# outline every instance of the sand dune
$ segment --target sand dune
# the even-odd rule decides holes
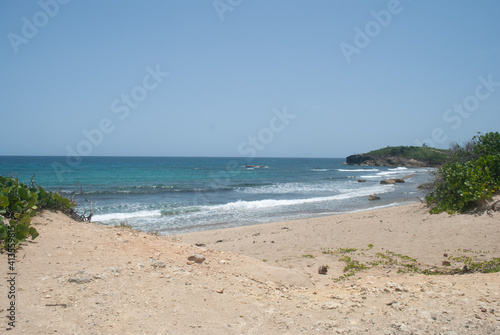
[[[417,260],[419,268],[443,268],[444,254],[473,256],[482,261],[500,256],[500,213],[476,215],[429,215],[421,203],[406,206],[305,220],[193,233],[179,236],[156,236],[125,229],[75,222],[63,215],[46,212],[33,219],[41,237],[23,245],[17,254],[16,303],[16,326],[11,333],[40,334],[354,334],[362,333],[377,334],[477,334],[500,333],[500,273],[433,276],[418,274],[397,274],[397,265],[386,263],[358,272],[348,279],[337,281],[344,273],[339,248],[359,249],[346,254],[363,262],[377,261],[377,253],[405,255]],[[0,286],[0,312],[7,314],[7,284]],[[207,259],[201,264],[186,260],[194,253],[202,254]],[[8,273],[6,253],[0,255],[0,272]],[[318,274],[319,265],[328,265],[327,275]],[[459,266],[459,262],[451,261],[451,267]],[[7,321],[0,326],[5,330]]]

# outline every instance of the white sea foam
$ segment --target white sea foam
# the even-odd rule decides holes
[[[328,169],[311,169],[311,171],[316,172],[322,172],[331,171]]]
[[[305,193],[307,194],[321,192],[335,192],[336,188],[339,184],[327,183],[318,184],[300,183],[281,183],[279,184],[267,185],[263,186],[247,188],[242,189],[237,191],[242,193],[249,194],[280,194],[301,193]]]
[[[206,206],[206,210],[219,211],[253,210],[272,207],[296,205],[328,201],[340,200],[344,200],[357,197],[366,196],[375,193],[381,194],[389,192],[393,190],[393,185],[376,185],[378,186],[367,187],[359,189],[350,189],[340,190],[342,193],[333,196],[298,199],[287,199],[285,200],[269,199],[254,201],[243,201],[241,200],[221,205],[211,206]]]
[[[398,170],[394,169],[392,170],[391,170],[383,172],[379,172],[378,175],[382,176],[397,175],[406,175],[411,174],[417,172],[413,170]]]
[[[141,211],[125,213],[119,213],[101,214],[97,214],[92,217],[93,221],[99,221],[104,222],[114,220],[123,220],[140,218],[153,217],[160,217],[161,215],[161,211],[159,210],[154,210],[150,211]]]
[[[378,169],[337,169],[337,171],[342,172],[374,172],[381,171]]]

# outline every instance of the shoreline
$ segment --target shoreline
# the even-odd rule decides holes
[[[168,233],[159,235],[166,236],[173,236],[194,234],[203,232],[216,231],[228,229],[232,229],[242,227],[249,227],[279,223],[279,222],[298,221],[325,218],[368,211],[374,211],[382,209],[398,207],[421,203],[417,200],[400,200],[402,201],[392,202],[387,204],[364,208],[360,208],[353,210],[349,210],[345,212],[336,212],[319,214],[311,212],[307,212],[307,214],[303,214],[303,217],[295,218],[291,217],[284,220],[271,221],[267,222],[258,222],[244,223],[240,225],[228,226],[219,226],[221,223],[214,223],[206,225],[214,228],[189,231],[190,232],[169,233],[175,229],[170,228]],[[104,226],[112,227],[113,226],[105,224],[100,221],[92,221],[98,224]],[[186,228],[178,228],[178,230],[182,231],[186,230]],[[151,231],[143,231],[147,233],[151,233]],[[197,226],[201,228],[206,227],[206,226]]]
[[[488,215],[476,216],[467,214],[450,216],[445,213],[430,215],[425,205],[416,202],[410,204],[373,209],[328,216],[214,230],[203,231],[174,235],[174,237],[187,244],[203,244],[208,248],[220,251],[234,252],[259,259],[265,259],[274,264],[289,266],[290,262],[280,262],[280,252],[286,250],[285,257],[302,264],[307,263],[311,274],[321,265],[331,262],[331,256],[321,253],[327,249],[346,248],[366,249],[369,244],[374,246],[371,252],[387,250],[414,258],[428,267],[442,267],[443,254],[454,249],[475,249],[489,252],[493,256],[500,257],[500,237],[499,228],[492,225],[493,217],[488,221]],[[482,227],[484,231],[478,230],[474,223],[483,221],[491,222]],[[315,258],[306,262],[300,259],[305,254],[311,254]],[[334,273],[339,274],[339,267]],[[320,277],[327,278],[331,276]]]
[[[326,333],[355,334],[365,332],[376,334],[393,334],[450,332],[471,334],[494,333],[500,331],[500,273],[433,276],[412,273],[398,274],[396,264],[384,264],[357,272],[355,276],[339,281],[333,280],[342,275],[345,264],[334,251],[339,248],[359,250],[348,254],[356,260],[362,250],[368,261],[375,259],[378,252],[389,251],[417,259],[422,267],[441,266],[445,249],[451,255],[460,256],[458,249],[473,249],[461,254],[476,257],[480,262],[499,256],[500,213],[477,215],[430,215],[424,205],[416,204],[310,219],[281,222],[178,235],[162,236],[91,223],[76,222],[59,213],[44,212],[32,219],[40,235],[36,240],[23,243],[17,254],[17,330],[32,334],[79,333],[206,334],[321,334]],[[0,286],[0,312],[6,313],[6,284]],[[0,257],[0,272],[6,278],[7,256],[4,252]],[[187,260],[194,253],[202,254],[207,259],[200,264]],[[318,265],[328,265],[328,274],[318,274]]]

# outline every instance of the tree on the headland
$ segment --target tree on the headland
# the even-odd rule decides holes
[[[496,132],[491,132],[483,135],[479,133],[463,145],[454,144],[451,148],[451,156],[450,160],[438,170],[435,182],[435,187],[426,198],[427,203],[431,207],[431,213],[447,212],[450,214],[458,212],[460,213],[474,208],[478,206],[482,203],[492,198],[494,194],[499,193],[500,185],[500,133]]]

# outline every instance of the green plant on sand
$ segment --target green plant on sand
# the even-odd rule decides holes
[[[55,210],[59,210],[66,213],[73,213],[72,210],[76,205],[68,199],[60,196],[59,194],[44,190],[41,186],[37,185],[32,181],[30,186],[19,182],[16,178],[0,176],[0,243],[5,248],[16,248],[30,236],[32,240],[39,236],[38,232],[31,224],[31,219],[39,211],[44,209]]]
[[[381,266],[385,268],[394,269],[400,274],[409,273],[415,273],[429,275],[451,275],[471,273],[487,273],[500,272],[500,258],[496,257],[489,259],[479,259],[479,255],[483,257],[490,252],[484,251],[473,251],[469,249],[458,249],[456,252],[463,254],[459,256],[449,256],[446,254],[447,260],[442,263],[443,267],[427,266],[421,264],[414,258],[388,250],[384,252],[380,252],[369,254],[369,251],[374,247],[371,243],[367,249],[344,248],[330,249],[322,252],[325,254],[329,254],[333,256],[339,256],[338,261],[344,262],[343,275],[333,278],[335,282],[345,280],[355,275],[361,271]]]

